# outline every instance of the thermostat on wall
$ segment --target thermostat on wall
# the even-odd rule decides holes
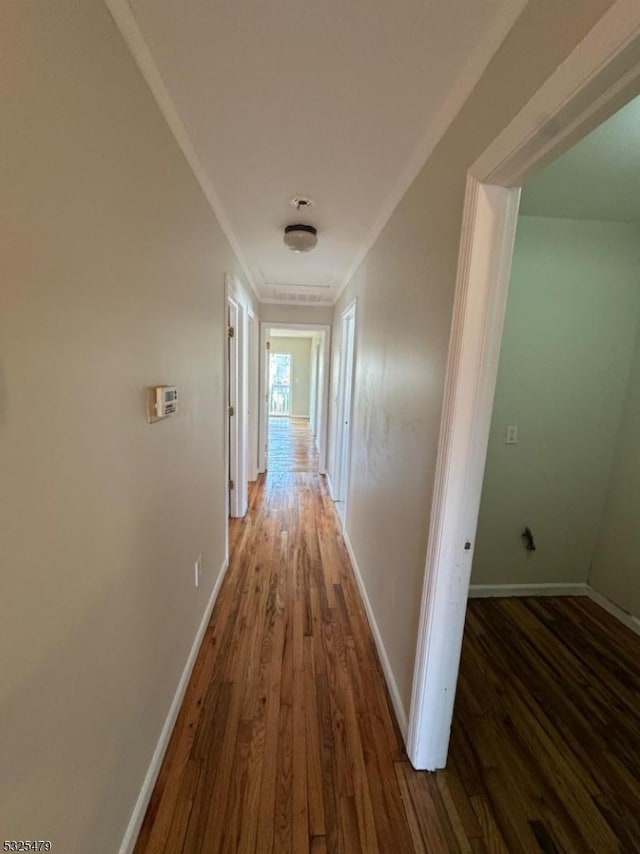
[[[148,389],[147,404],[147,420],[152,423],[176,413],[177,409],[177,388],[173,386],[157,386]]]

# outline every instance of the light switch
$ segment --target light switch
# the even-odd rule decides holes
[[[518,440],[518,425],[507,425],[505,439],[505,444],[517,444]]]

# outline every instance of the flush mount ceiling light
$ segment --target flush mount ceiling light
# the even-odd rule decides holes
[[[285,227],[284,232],[284,242],[288,248],[297,253],[307,252],[311,250],[316,246],[318,241],[317,234],[317,230],[314,226],[303,224],[293,224]]]

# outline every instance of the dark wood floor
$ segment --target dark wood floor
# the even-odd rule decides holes
[[[293,424],[282,431],[270,474],[251,487],[249,516],[231,524],[231,561],[137,843],[136,854],[203,854],[257,852],[305,854],[375,852],[640,852],[638,809],[640,801],[640,640],[587,600],[475,600],[469,608],[449,767],[438,774],[416,773],[406,760],[334,510],[317,467],[314,445],[305,425]],[[287,464],[286,442],[295,444]]]

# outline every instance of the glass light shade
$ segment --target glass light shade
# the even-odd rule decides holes
[[[309,225],[297,224],[295,225],[290,225],[285,228],[284,241],[288,248],[297,253],[308,252],[316,246],[318,241],[316,228]]]

